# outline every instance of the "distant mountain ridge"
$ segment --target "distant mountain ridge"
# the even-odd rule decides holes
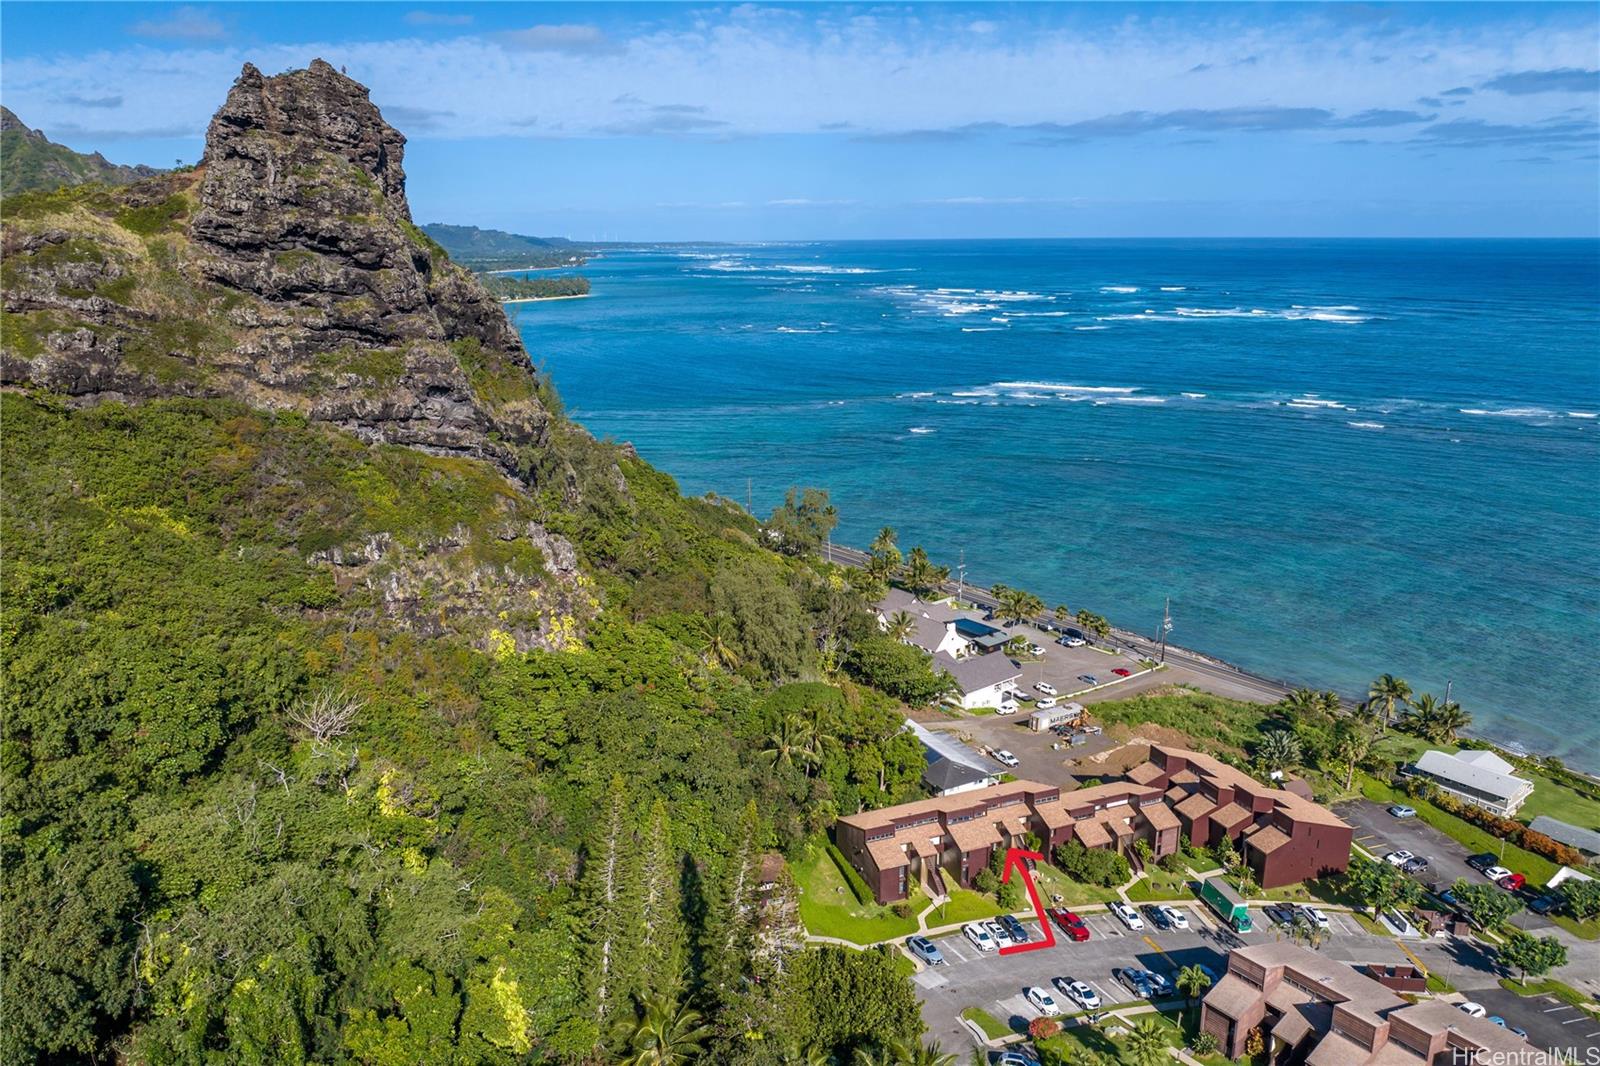
[[[514,266],[537,267],[580,265],[588,257],[589,249],[564,238],[542,238],[477,227],[430,222],[420,228],[448,252],[453,260],[476,267]]]
[[[125,185],[163,172],[145,165],[127,166],[110,163],[100,153],[83,154],[49,140],[43,132],[29,127],[7,108],[0,106],[0,195],[93,182]]]

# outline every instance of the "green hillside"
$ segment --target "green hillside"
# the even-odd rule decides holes
[[[10,110],[0,106],[0,195],[93,182],[120,184],[132,182],[159,172],[147,166],[128,167],[110,163],[98,153],[84,154],[48,140],[42,132],[30,129]]]

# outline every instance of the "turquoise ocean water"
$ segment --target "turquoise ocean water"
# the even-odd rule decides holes
[[[1170,595],[1177,642],[1271,676],[1359,694],[1385,670],[1441,695],[1448,680],[1484,735],[1600,771],[1600,579],[1600,243],[1589,241],[999,241],[676,247],[610,254],[585,266],[593,297],[510,308],[535,361],[552,374],[572,413],[597,434],[628,440],[691,493],[716,491],[767,512],[790,484],[827,486],[842,515],[836,540],[861,546],[885,523],[947,564],[964,552],[970,580],[1027,585],[1048,601],[1101,611],[1119,625],[1151,633]]]

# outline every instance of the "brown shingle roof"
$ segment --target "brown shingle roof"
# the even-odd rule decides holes
[[[1251,818],[1251,812],[1234,801],[1210,814],[1213,821],[1230,831]]]
[[[1074,829],[1077,839],[1087,847],[1103,847],[1109,845],[1112,839],[1104,824],[1098,820],[1092,819],[1076,823]]]
[[[1180,823],[1177,817],[1169,807],[1164,802],[1139,807],[1140,813],[1153,828],[1159,831],[1179,827]]]
[[[1231,974],[1224,974],[1220,981],[1203,996],[1205,1005],[1219,1011],[1236,1020],[1241,1019],[1262,996],[1261,992],[1238,976]]]
[[[1268,825],[1244,838],[1245,842],[1264,855],[1271,853],[1289,842],[1290,837],[1277,827]]]
[[[1214,782],[1245,789],[1252,794],[1269,796],[1278,808],[1290,814],[1296,821],[1309,823],[1347,827],[1349,825],[1327,808],[1292,792],[1264,785],[1247,774],[1208,755],[1190,750],[1153,744],[1152,751],[1159,752],[1165,757],[1185,760],[1191,769]],[[1188,768],[1170,778],[1175,783],[1186,783],[1193,779]]]
[[[1000,843],[1001,837],[992,819],[979,819],[952,825],[947,833],[961,851],[968,852]]]
[[[900,846],[894,839],[867,842],[867,848],[873,859],[874,864],[879,871],[897,868],[908,864],[907,858]]]
[[[1209,813],[1215,806],[1214,801],[1199,793],[1194,793],[1175,806],[1177,813],[1192,822]]]
[[[865,830],[884,827],[898,820],[904,820],[921,814],[960,812],[995,803],[996,799],[1032,793],[1059,791],[1055,787],[1028,780],[1019,780],[948,796],[937,797],[891,807],[861,812],[841,817],[840,822]]]
[[[1130,780],[1137,784],[1148,785],[1160,779],[1165,773],[1164,769],[1151,762],[1146,762],[1131,769],[1127,775]]]

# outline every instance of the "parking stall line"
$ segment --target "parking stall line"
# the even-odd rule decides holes
[[[1564,1021],[1560,1024],[1565,1025],[1574,1024],[1589,1021],[1587,1017],[1580,1016],[1576,1018]]]

